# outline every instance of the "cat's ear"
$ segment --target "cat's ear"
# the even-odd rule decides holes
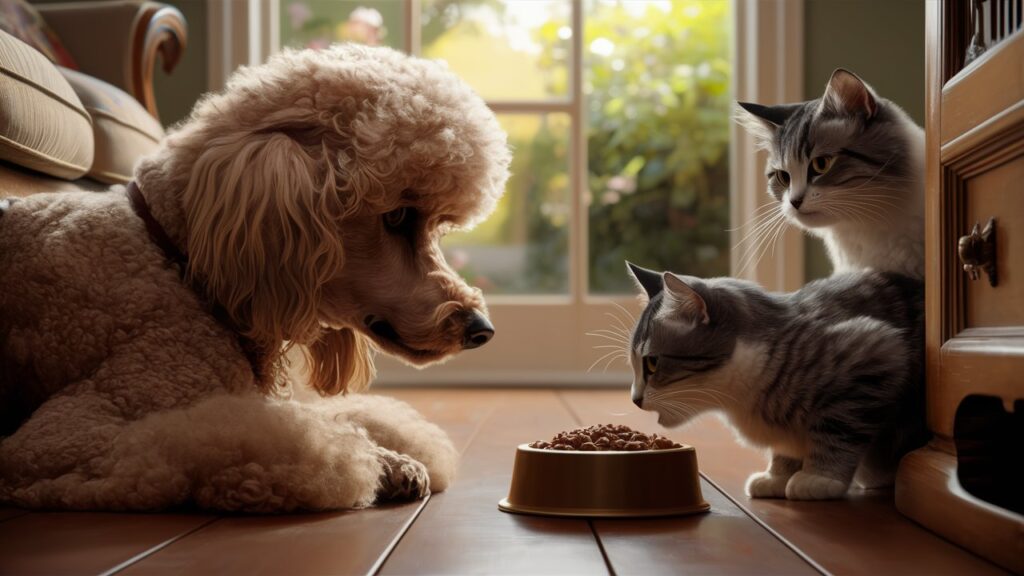
[[[753,103],[737,102],[738,105],[734,113],[734,119],[754,137],[759,147],[767,149],[772,141],[777,130],[802,105],[796,104],[773,106],[765,106]]]
[[[658,294],[663,290],[663,286],[662,277],[660,273],[637,266],[626,260],[627,270],[639,289],[643,290],[646,294],[648,298],[652,298]]]
[[[662,277],[665,288],[665,297],[674,310],[691,320],[706,325],[710,320],[708,315],[706,303],[699,293],[684,281],[670,272],[665,272]]]
[[[855,116],[862,115],[867,119],[873,118],[877,112],[878,107],[877,98],[872,89],[855,74],[839,67],[832,73],[821,102],[821,110],[835,115],[846,116]]]

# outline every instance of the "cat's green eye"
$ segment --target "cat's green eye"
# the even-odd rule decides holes
[[[652,374],[656,372],[657,368],[657,360],[658,360],[656,356],[645,356],[643,360],[645,369],[648,374]]]
[[[825,174],[831,169],[836,159],[836,156],[820,156],[812,159],[812,169],[818,174]]]

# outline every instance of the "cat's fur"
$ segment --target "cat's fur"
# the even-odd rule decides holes
[[[632,335],[630,355],[634,373],[632,400],[641,408],[658,412],[661,425],[674,428],[707,411],[721,411],[748,443],[772,450],[771,468],[750,478],[747,487],[750,496],[822,499],[843,497],[855,475],[863,488],[889,485],[900,456],[920,444],[925,428],[923,410],[923,284],[915,279],[893,273],[867,271],[834,275],[791,293],[769,293],[754,283],[730,278],[705,279],[654,272],[629,264],[629,270],[649,301]]]
[[[836,273],[868,268],[899,273],[921,279],[924,273],[924,132],[895,104],[876,95],[873,89],[852,73],[839,68],[832,74],[823,97],[802,103],[774,106],[740,103],[736,119],[753,135],[759,147],[768,151],[766,170],[769,192],[788,221],[823,239]],[[816,160],[819,166],[832,162],[823,174],[814,168]]]

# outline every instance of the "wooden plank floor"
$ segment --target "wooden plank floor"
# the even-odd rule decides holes
[[[377,391],[407,401],[448,431],[464,454],[459,478],[453,488],[423,501],[359,511],[320,514],[263,516],[28,513],[13,508],[0,508],[0,574],[368,574],[616,573],[621,574],[692,573],[696,574],[907,573],[1001,574],[996,567],[929,533],[900,516],[892,507],[890,494],[861,495],[845,502],[819,503],[749,500],[741,491],[746,476],[764,465],[763,455],[737,445],[730,431],[715,420],[703,420],[671,435],[697,447],[700,466],[707,479],[701,487],[713,510],[705,515],[672,519],[595,521],[517,516],[497,512],[496,503],[507,491],[515,445],[583,424],[621,422],[646,431],[660,431],[650,415],[634,409],[625,391],[481,389],[394,389]]]

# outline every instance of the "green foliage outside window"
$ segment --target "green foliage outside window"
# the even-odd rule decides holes
[[[620,4],[594,3],[586,13],[584,43],[586,54],[583,90],[587,93],[590,291],[600,293],[629,292],[633,289],[624,271],[623,260],[628,259],[645,266],[701,276],[728,275],[729,269],[728,151],[731,107],[730,9],[727,1],[678,0],[649,6],[641,14]],[[543,43],[557,44],[557,30],[542,28]],[[556,69],[551,81],[567,81]]]

